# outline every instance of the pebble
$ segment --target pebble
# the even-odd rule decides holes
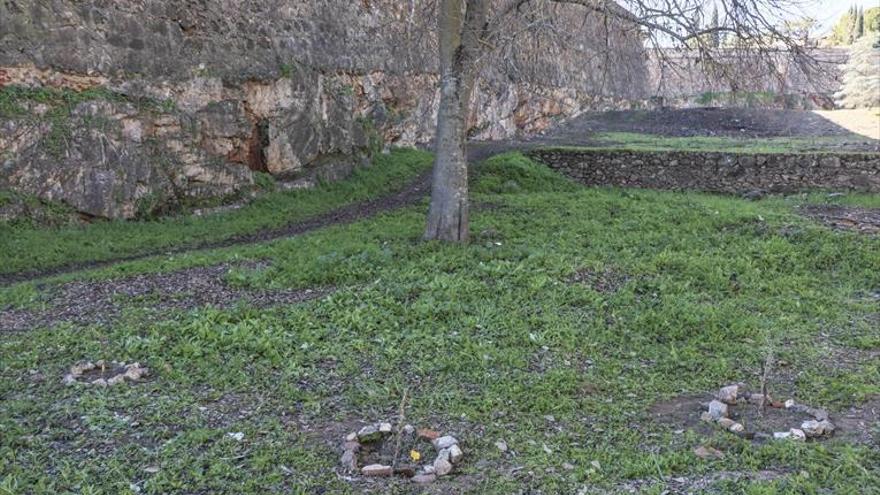
[[[353,433],[349,433],[345,438],[346,441],[348,442],[352,442],[357,440],[358,436],[356,432],[351,432]]]
[[[784,402],[784,407],[787,409],[794,407],[795,403],[796,402],[792,399],[789,399]]]
[[[827,420],[829,416],[827,411],[825,409],[821,409],[809,408],[811,409],[807,412],[811,415],[818,421],[823,421]]]
[[[728,416],[728,406],[724,403],[718,400],[714,400],[709,403],[708,409],[708,413],[716,420]]]
[[[449,449],[449,459],[451,463],[456,464],[461,460],[463,456],[463,452],[458,445],[452,445]]]
[[[766,402],[766,399],[764,395],[759,393],[754,393],[750,395],[748,399],[749,403],[756,405],[760,405],[765,402]]]
[[[829,434],[834,431],[834,425],[826,420],[821,421],[809,420],[802,423],[801,428],[807,437],[817,437]]]
[[[452,470],[452,464],[448,460],[440,458],[436,458],[433,464],[434,471],[437,476],[443,476],[449,474]]]
[[[436,474],[427,473],[425,474],[420,474],[413,477],[412,481],[416,483],[423,484],[434,482],[436,479]]]
[[[390,466],[378,464],[373,464],[364,467],[361,471],[363,475],[368,476],[391,476],[393,473],[393,468]]]
[[[575,466],[567,462],[562,464],[563,469],[568,470],[574,470],[575,468]]]
[[[451,436],[444,436],[434,439],[432,442],[433,446],[438,450],[447,449],[454,445],[458,444],[458,440]]]
[[[734,433],[741,433],[745,431],[745,430],[744,426],[740,423],[735,422],[727,428],[730,431]]]
[[[360,442],[371,442],[377,440],[381,437],[381,433],[379,431],[376,427],[372,425],[368,425],[360,429],[357,434],[357,437]]]
[[[390,423],[384,422],[379,425],[379,426],[378,430],[383,434],[390,434],[392,431],[392,426]]]
[[[503,440],[500,440],[495,442],[495,444],[496,448],[502,452],[506,452],[508,451],[508,447],[507,443]]]
[[[735,405],[737,401],[739,386],[737,385],[730,385],[720,389],[717,397],[720,401],[730,405]]]
[[[806,436],[803,430],[794,428],[793,428],[789,430],[790,434],[790,437],[794,440],[805,440]]]
[[[733,425],[738,424],[733,420],[729,418],[721,418],[717,420],[717,422],[720,426],[726,429],[730,429]]]
[[[717,420],[708,412],[704,412],[701,414],[700,419],[705,422],[714,422]]]
[[[357,470],[357,460],[355,452],[348,450],[343,453],[340,459],[340,463],[345,469],[354,471]]]
[[[406,424],[403,428],[403,433],[407,435],[411,435],[415,432],[415,428],[410,424]]]
[[[244,435],[245,436],[243,432],[231,432],[227,433],[227,436],[237,441],[241,441],[244,439]]]

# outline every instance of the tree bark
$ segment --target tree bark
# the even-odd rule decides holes
[[[465,147],[466,122],[475,76],[473,64],[486,23],[488,4],[487,0],[441,0],[439,21],[441,80],[433,175],[431,200],[424,239],[467,243],[469,232],[468,175]]]

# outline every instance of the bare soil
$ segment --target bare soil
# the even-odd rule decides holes
[[[801,213],[806,216],[819,221],[832,228],[844,230],[850,230],[865,234],[880,234],[880,208],[866,208],[831,205],[810,205],[800,208]]]
[[[110,323],[118,318],[128,303],[139,302],[148,307],[150,312],[166,312],[172,310],[186,310],[207,306],[223,308],[245,301],[249,306],[264,307],[296,303],[320,297],[330,292],[331,288],[269,291],[257,291],[232,287],[226,280],[226,276],[233,265],[223,264],[213,266],[188,269],[169,273],[149,274],[115,280],[88,282],[79,281],[67,283],[48,292],[40,310],[16,309],[0,311],[0,331],[22,331],[43,327],[49,327],[59,323],[71,323],[85,325]],[[261,263],[237,266],[255,270],[265,268]]]

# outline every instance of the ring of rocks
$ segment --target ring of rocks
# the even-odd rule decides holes
[[[73,365],[63,379],[64,383],[68,385],[78,384],[98,386],[111,386],[123,383],[127,381],[136,382],[149,374],[148,368],[142,366],[137,362],[129,364],[122,362],[98,360],[94,363],[90,361]]]
[[[726,430],[735,434],[752,438],[772,438],[776,440],[790,440],[803,441],[808,438],[815,439],[832,436],[836,426],[829,420],[828,412],[824,409],[811,407],[806,405],[797,403],[792,399],[781,401],[773,400],[770,396],[745,390],[743,384],[735,384],[722,387],[716,395],[715,399],[708,403],[707,410],[701,414],[701,420],[718,425]],[[794,425],[786,431],[776,431],[771,433],[761,432],[747,432],[744,425],[730,418],[730,407],[749,404],[761,407],[767,406],[779,409],[785,409],[797,413],[806,414],[814,418]]]
[[[424,428],[417,429],[411,425],[405,425],[397,431],[398,438],[395,437],[392,425],[386,421],[365,426],[356,432],[351,432],[345,437],[342,447],[343,453],[340,460],[342,467],[348,472],[357,472],[368,477],[382,477],[401,476],[415,483],[431,483],[439,477],[449,475],[457,464],[461,462],[464,454],[455,437],[441,434],[433,430]],[[423,457],[422,453],[414,448],[409,454],[412,464],[399,465],[397,457],[401,454],[396,449],[391,464],[383,463],[376,463],[361,465],[364,454],[378,451],[389,442],[396,441],[397,447],[404,438],[411,442],[420,441],[429,442],[436,453],[436,457],[423,456],[427,462],[419,464]]]

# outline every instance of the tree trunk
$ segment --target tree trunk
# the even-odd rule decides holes
[[[436,137],[431,200],[426,229],[424,237],[428,239],[456,242],[467,242],[469,234],[469,221],[467,164],[465,150],[465,120],[462,101],[463,95],[462,81],[459,76],[450,75],[441,79],[441,96],[438,114],[438,124]]]
[[[424,238],[431,240],[441,240],[455,242],[467,242],[469,235],[468,175],[465,148],[466,120],[476,71],[472,65],[486,22],[488,4],[487,0],[467,0],[467,9],[463,9],[466,0],[441,0],[439,21],[441,75],[437,130],[435,141],[435,159],[433,172],[431,201]]]

